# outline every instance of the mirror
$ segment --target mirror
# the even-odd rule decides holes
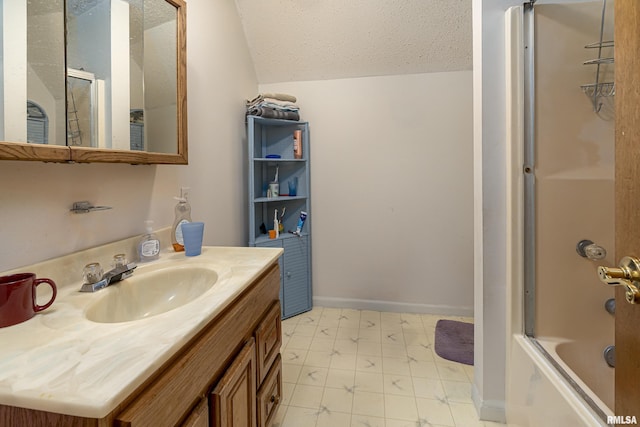
[[[66,15],[63,0],[6,0],[0,5],[0,38],[5,41],[11,34],[11,46],[4,41],[0,46],[0,100],[0,140],[12,142],[0,142],[0,159],[91,162],[156,163],[187,164],[186,125],[186,12],[184,0],[66,0]]]
[[[64,17],[62,0],[31,0],[27,2],[3,1],[0,10],[3,31],[0,35],[3,47],[0,53],[0,62],[3,71],[0,92],[4,101],[0,107],[0,135],[7,140],[44,145],[51,144],[61,135],[64,146]],[[12,19],[19,15],[24,19]]]

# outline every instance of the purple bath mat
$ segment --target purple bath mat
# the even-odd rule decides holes
[[[469,365],[474,365],[474,324],[450,320],[441,320],[437,322],[435,330],[435,343],[434,347],[436,354],[445,359]]]

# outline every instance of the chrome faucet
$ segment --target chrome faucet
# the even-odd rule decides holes
[[[85,283],[81,286],[80,292],[94,292],[125,279],[131,276],[137,266],[134,262],[126,264],[122,263],[117,263],[113,269],[103,274],[103,270],[99,263],[92,263],[88,264],[84,267],[83,274]]]

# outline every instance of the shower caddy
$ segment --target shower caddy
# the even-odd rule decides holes
[[[586,49],[597,49],[597,58],[588,60],[583,63],[585,65],[595,65],[596,67],[594,83],[581,85],[582,90],[590,99],[595,113],[599,113],[603,105],[602,98],[613,97],[615,94],[615,83],[612,81],[602,81],[601,66],[608,64],[614,64],[613,52],[610,56],[603,56],[603,49],[614,49],[614,40],[604,41],[605,20],[606,6],[607,0],[603,0],[602,5],[602,13],[600,26],[599,41],[585,46]]]

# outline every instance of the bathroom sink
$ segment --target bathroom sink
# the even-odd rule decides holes
[[[219,277],[214,270],[203,267],[189,266],[166,268],[140,274],[130,277],[99,292],[104,294],[101,298],[90,306],[85,313],[85,317],[91,321],[101,323],[113,323],[133,321],[157,315],[180,307],[196,299],[213,287]]]

